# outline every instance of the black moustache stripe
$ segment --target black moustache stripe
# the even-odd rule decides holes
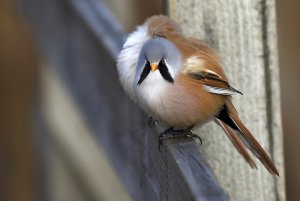
[[[159,70],[163,78],[169,82],[174,83],[174,80],[171,75],[165,63],[166,62],[161,61],[159,64]]]
[[[147,62],[147,63],[144,68],[142,74],[141,72],[140,78],[137,84],[138,85],[140,85],[143,81],[148,75],[150,72],[151,68],[150,63]]]

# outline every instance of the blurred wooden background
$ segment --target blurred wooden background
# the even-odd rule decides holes
[[[300,200],[300,192],[299,188],[300,180],[300,125],[300,118],[299,120],[300,109],[299,105],[300,101],[300,11],[299,13],[300,5],[300,1],[296,0],[277,0],[277,7],[278,35],[279,45],[280,79],[281,89],[282,109],[282,113],[284,136],[284,147],[286,171],[286,183],[287,201],[295,201]]]
[[[0,123],[0,201],[32,201],[36,200],[36,195],[35,158],[33,144],[33,131],[31,126],[33,122],[32,118],[33,116],[32,111],[34,104],[34,95],[36,87],[37,63],[37,57],[31,32],[25,21],[14,6],[12,1],[6,0],[1,0],[0,3]]]
[[[8,0],[0,0],[0,109],[1,113],[0,118],[1,122],[0,133],[0,200],[10,201],[29,200],[36,200],[37,195],[36,188],[37,185],[34,147],[33,146],[34,142],[31,125],[32,113],[32,108],[35,104],[33,100],[34,92],[36,88],[36,75],[38,65],[36,51],[34,47],[34,39],[31,34],[30,28],[14,6],[12,1]],[[299,119],[300,109],[298,105],[300,102],[300,31],[300,2],[296,0],[286,0],[284,1],[277,1],[277,10],[280,66],[283,124],[284,132],[287,196],[287,200],[292,201],[298,201],[300,197],[300,192],[297,187],[300,182],[300,162],[299,158],[300,148],[300,126]],[[123,0],[108,1],[112,9],[116,11],[116,15],[122,20],[128,31],[132,30],[134,25],[143,21],[147,16],[161,12],[161,5],[159,0],[152,4],[147,1],[151,5],[147,7],[138,0],[131,0],[128,4]],[[123,5],[117,7],[113,5]]]

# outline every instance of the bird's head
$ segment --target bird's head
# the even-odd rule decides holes
[[[137,85],[141,85],[145,79],[157,80],[155,81],[161,80],[166,81],[170,83],[174,83],[175,76],[176,76],[181,66],[181,55],[175,45],[170,41],[162,37],[157,37],[149,40],[145,43],[141,49],[138,60],[136,73],[136,77]]]

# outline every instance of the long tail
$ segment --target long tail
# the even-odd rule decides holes
[[[223,128],[225,132],[239,152],[249,164],[253,168],[257,168],[255,163],[249,154],[246,148],[248,148],[261,162],[270,173],[273,174],[280,175],[277,169],[270,158],[265,151],[254,137],[241,121],[231,101],[232,100],[228,100],[219,114],[216,118],[216,122]]]

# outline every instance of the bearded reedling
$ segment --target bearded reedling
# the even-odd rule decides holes
[[[141,26],[137,27],[137,30],[130,34],[118,58],[117,66],[121,83],[124,89],[135,102],[147,113],[151,116],[170,127],[161,133],[159,141],[161,143],[163,139],[181,136],[194,137],[198,137],[190,131],[195,125],[200,125],[212,120],[221,126],[236,148],[252,168],[256,168],[256,164],[248,152],[247,148],[256,156],[271,174],[279,175],[278,171],[270,158],[265,151],[241,121],[235,108],[232,103],[231,96],[242,93],[232,87],[229,83],[220,64],[220,59],[216,52],[203,42],[197,39],[184,36],[178,24],[168,17],[160,15],[151,17]]]

